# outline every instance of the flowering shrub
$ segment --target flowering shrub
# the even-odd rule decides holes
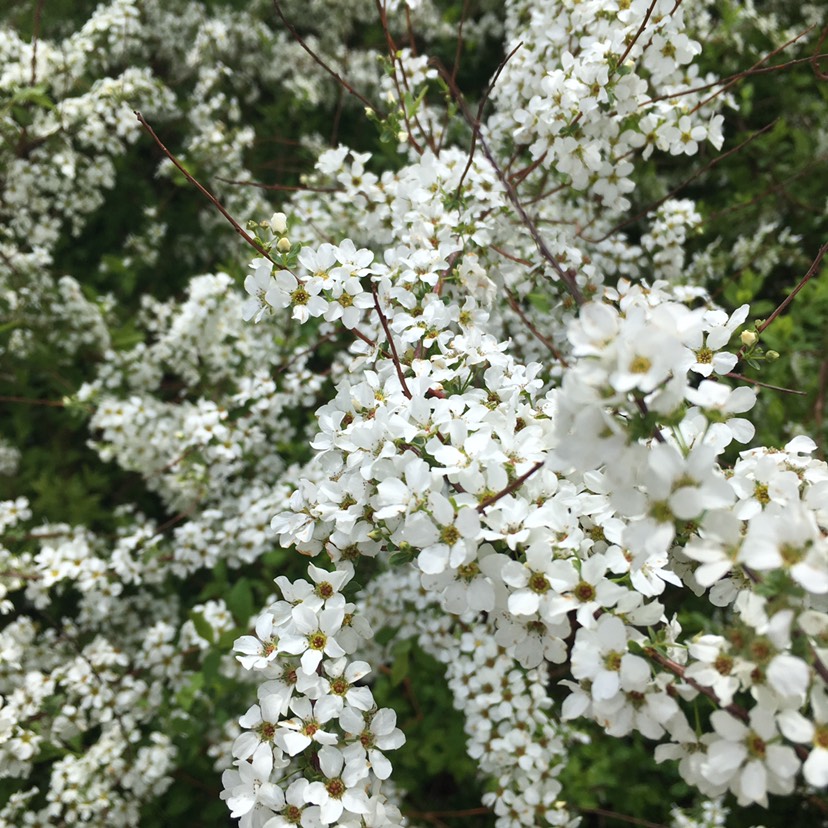
[[[11,384],[6,404],[46,404],[88,436],[66,463],[66,489],[19,485],[0,505],[0,783],[0,825],[225,824],[228,814],[244,828],[396,825],[456,818],[506,826],[587,824],[592,815],[670,820],[673,825],[751,825],[796,807],[817,815],[828,780],[828,470],[816,440],[778,416],[779,432],[757,432],[757,396],[788,391],[749,374],[787,361],[771,332],[799,311],[770,292],[749,303],[785,258],[802,265],[797,292],[818,276],[826,249],[820,217],[787,228],[784,214],[710,238],[704,226],[722,205],[716,179],[739,80],[762,36],[775,57],[794,40],[823,48],[807,4],[791,19],[724,3],[663,0],[482,4],[320,2],[287,4],[246,7],[114,0],[65,37],[46,38],[3,28],[2,335]],[[315,160],[286,201],[272,205],[255,173],[260,143],[279,120],[311,107],[360,125],[331,144],[309,126],[300,139]],[[32,425],[16,414],[0,447],[0,472],[29,482],[33,448]],[[460,73],[462,51],[498,40],[503,50],[471,100]],[[129,233],[94,241],[96,224],[128,200],[136,167],[145,170],[129,207]],[[622,776],[637,762],[669,789],[626,800]],[[596,800],[583,765],[605,757],[611,796]],[[55,371],[63,372],[62,401],[42,394]],[[824,76],[818,56],[804,62],[812,85]],[[43,510],[78,491],[80,506]],[[824,379],[813,416],[821,440]],[[804,123],[819,109],[800,102]]]

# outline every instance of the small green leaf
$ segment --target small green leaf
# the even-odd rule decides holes
[[[228,607],[238,621],[243,624],[247,624],[253,614],[255,609],[252,588],[249,580],[243,577],[235,584],[226,596],[226,602]]]

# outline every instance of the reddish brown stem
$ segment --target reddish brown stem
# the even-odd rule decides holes
[[[528,329],[536,338],[546,346],[555,357],[565,368],[568,364],[560,352],[552,342],[540,332],[534,324],[526,315],[513,293],[507,289],[506,291],[509,303],[513,310],[517,313]]]
[[[329,74],[345,89],[353,96],[357,98],[364,106],[376,111],[376,107],[336,72],[323,61],[320,56],[310,49],[291,22],[287,19],[282,10],[278,0],[273,0],[274,7],[282,22],[293,37],[310,57],[324,70]]]
[[[649,20],[653,10],[658,0],[653,0],[647,10],[640,27],[622,55],[618,61],[619,68],[624,62],[635,44],[642,34]]]
[[[379,316],[380,322],[385,333],[390,348],[392,353],[392,357],[401,387],[404,394],[409,400],[413,397],[408,387],[403,374],[401,365],[392,334],[388,325],[387,318],[382,310],[376,285],[372,283],[372,290],[375,307]]]
[[[137,119],[155,141],[159,147],[180,172],[209,200],[228,221],[242,238],[263,256],[273,263],[273,260],[267,251],[243,229],[218,200],[217,198],[195,179],[166,147],[139,111],[134,110]]]
[[[730,378],[742,381],[772,390],[798,395],[807,396],[807,392],[783,387],[761,382],[755,379],[744,376],[740,374],[732,372],[724,375]]]
[[[809,269],[805,275],[793,290],[763,323],[763,324],[756,329],[760,333],[767,329],[772,323],[788,306],[809,280],[815,276],[823,258],[828,250],[828,243],[824,243],[820,248]]]
[[[530,470],[517,478],[501,491],[483,500],[477,507],[477,511],[481,513],[487,508],[506,496],[517,490],[527,479],[538,471],[544,465],[544,461],[538,461]]]

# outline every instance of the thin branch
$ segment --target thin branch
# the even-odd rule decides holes
[[[742,79],[742,74],[746,75],[758,71],[766,61],[775,56],[811,31],[815,28],[815,24],[813,24],[791,39],[763,57],[747,70],[743,73],[736,76],[722,87],[707,98],[699,102],[696,106],[692,108],[688,114],[693,114],[716,97],[724,93]],[[808,59],[813,60],[813,57]]]
[[[522,46],[523,42],[521,41],[505,56],[498,66],[493,76],[491,81],[484,92],[479,103],[476,117],[472,125],[472,141],[467,162],[459,180],[456,192],[456,198],[460,197],[463,183],[472,165],[479,131],[479,127],[486,104],[504,68],[511,59]],[[452,84],[457,88],[452,76]],[[451,83],[449,87],[451,90]]]
[[[762,382],[758,380],[736,373],[731,372],[724,375],[730,378],[756,385],[762,387],[781,392],[804,396],[807,396],[807,392],[774,385]]]
[[[509,260],[527,267],[534,267],[533,263],[527,260],[511,254],[499,247],[493,244],[490,244],[491,249]]]
[[[511,307],[518,315],[532,334],[542,343],[547,347],[554,356],[564,367],[568,367],[568,364],[560,352],[551,340],[541,333],[534,324],[528,317],[520,306],[514,294],[507,288],[506,291],[508,300]]]
[[[808,58],[795,59],[782,64],[766,67],[760,66],[763,62],[805,35],[813,28],[813,26],[798,35],[790,41],[767,55],[750,68],[739,72],[725,78],[720,78],[712,82],[687,89],[654,97],[640,103],[640,107],[664,100],[668,100],[708,90],[718,86],[725,85],[729,88],[732,83],[752,75],[774,72],[807,62],[811,63],[827,56],[822,54],[815,54]]]
[[[457,72],[458,74],[462,54],[463,44],[463,27],[467,17],[469,8],[469,0],[464,0],[457,31],[457,42],[451,74],[452,80],[456,82]]]
[[[139,111],[133,110],[139,122],[150,135],[168,158],[185,177],[191,183],[211,202],[228,221],[243,239],[263,256],[275,264],[268,252],[243,229],[212,193],[211,193],[192,176],[162,142],[150,125]]]
[[[402,391],[407,398],[411,400],[412,396],[405,380],[394,340],[388,325],[387,319],[381,307],[376,284],[371,284],[375,307],[392,353],[392,357],[401,386]]]
[[[406,816],[418,819],[422,818],[430,821],[435,818],[447,817],[450,818],[458,818],[491,814],[491,809],[484,806],[479,807],[457,810],[425,811],[405,810]]]
[[[372,348],[376,347],[376,342],[364,334],[356,328],[352,328],[348,329],[352,333],[358,338],[367,344]]]
[[[816,430],[821,433],[824,420],[826,391],[828,390],[828,358],[822,360],[819,371],[818,380],[818,387],[813,409],[813,417]],[[820,444],[823,442],[820,438]]]
[[[317,187],[306,185],[263,184],[255,181],[226,179],[222,177],[216,177],[216,180],[232,185],[243,186],[248,186],[266,190],[294,192],[311,192],[326,193],[341,192],[344,188],[336,187]]]
[[[700,693],[706,696],[718,707],[728,712],[735,718],[743,722],[749,722],[749,714],[744,708],[736,704],[723,706],[717,694],[709,687],[703,685],[691,678],[686,677],[684,667],[663,655],[653,648],[645,647],[643,651],[645,655],[681,679]]]
[[[523,206],[515,188],[498,162],[482,134],[480,120],[472,115],[462,93],[452,80],[450,75],[439,60],[433,58],[431,62],[446,82],[466,121],[471,126],[486,157],[506,191],[508,197],[520,217],[522,223],[528,230],[542,257],[549,262],[570,294],[578,305],[583,304],[585,300],[577,284],[574,273],[571,269],[565,270],[551,252],[536,225]]]
[[[760,333],[767,329],[770,325],[787,307],[804,286],[816,273],[823,258],[828,250],[828,243],[824,243],[820,248],[816,256],[805,275],[798,284],[765,321],[757,328],[757,332]],[[737,354],[738,359],[741,360],[745,353],[747,347],[743,345]]]
[[[731,155],[739,151],[773,127],[779,119],[777,118],[751,135],[735,147],[716,157],[686,178],[663,197],[647,206],[643,211],[619,223],[598,239],[589,239],[579,233],[580,237],[589,243],[596,244],[603,242],[622,229],[646,216],[682,190],[693,181],[716,166]]]
[[[828,669],[819,657],[816,649],[811,645],[811,651],[814,662],[814,668],[825,684],[828,685]]]
[[[274,7],[282,22],[297,42],[316,63],[328,73],[345,89],[352,95],[358,99],[364,106],[373,110],[377,111],[373,104],[353,87],[334,70],[327,65],[305,42],[291,22],[287,19],[282,10],[279,0],[273,0]]]
[[[622,55],[618,61],[618,67],[621,67],[635,44],[642,34],[648,22],[658,0],[653,0],[647,10],[640,27]]]
[[[635,403],[641,414],[646,418],[649,414],[649,410],[643,398],[639,397],[635,397]],[[665,439],[657,427],[654,427],[653,436],[657,443],[664,443]]]
[[[819,39],[815,47],[814,54],[811,58],[811,66],[816,77],[821,80],[828,80],[828,74],[820,69],[819,64],[819,58],[822,57],[818,54],[820,49],[828,36],[828,25],[822,31]]]
[[[390,31],[385,5],[381,0],[374,0],[380,19],[380,24],[385,37],[387,50],[391,62],[392,72],[392,78],[397,94],[397,99],[406,129],[410,145],[418,154],[422,155],[424,150],[414,136],[408,112],[404,104],[405,98],[403,91],[403,85],[410,94],[411,90],[404,68],[400,67],[400,76],[402,80],[402,86],[397,75],[398,57],[399,50]],[[438,148],[434,145],[433,136],[427,135],[414,112],[413,121],[419,129],[420,135],[424,137],[432,150],[436,152]]]
[[[481,513],[487,508],[507,495],[517,490],[527,479],[538,471],[544,465],[544,461],[537,461],[530,470],[518,477],[507,486],[499,492],[481,501],[476,510]]]
[[[824,154],[814,158],[807,164],[799,170],[786,178],[780,182],[775,182],[770,186],[749,200],[723,209],[714,213],[710,214],[703,219],[703,224],[708,224],[716,221],[723,216],[733,212],[745,209],[757,203],[769,195],[775,193],[785,190],[786,185],[798,178],[806,174],[815,167],[824,164],[828,158],[828,154]]]
[[[58,407],[65,407],[65,403],[61,401],[44,400],[28,398],[16,396],[0,396],[0,402],[13,403],[18,403],[43,406]]]

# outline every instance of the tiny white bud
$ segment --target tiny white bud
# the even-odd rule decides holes
[[[273,232],[281,235],[285,233],[287,228],[287,216],[282,212],[275,212],[270,220],[270,226]]]
[[[285,235],[278,240],[276,244],[277,250],[282,253],[285,253],[289,251],[291,247],[291,242]]]
[[[753,331],[749,330],[745,330],[740,334],[741,341],[744,346],[749,347],[753,346],[757,342],[758,338],[757,334]]]

